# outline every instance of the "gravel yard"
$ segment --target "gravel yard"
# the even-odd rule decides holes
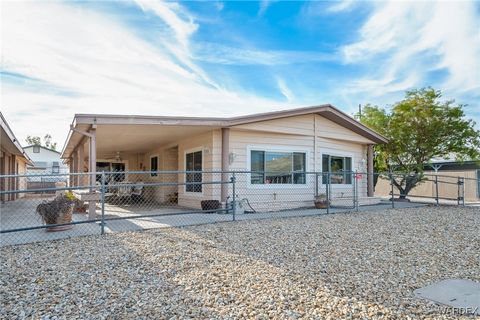
[[[444,279],[457,278],[480,281],[480,208],[425,207],[417,208],[296,218],[249,221],[106,235],[84,237],[1,248],[0,319],[31,318],[99,319],[108,318],[253,318],[324,319],[355,318],[402,319],[415,318],[436,319],[449,318],[437,306],[413,297],[413,290]]]

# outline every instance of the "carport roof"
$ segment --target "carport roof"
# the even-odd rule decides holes
[[[73,121],[72,125],[76,127],[83,126],[81,127],[96,125],[155,125],[223,128],[233,127],[239,125],[283,118],[309,114],[318,114],[367,138],[376,143],[380,144],[388,142],[386,138],[362,124],[332,105],[328,104],[315,106],[278,111],[226,118],[216,117],[183,117],[161,116],[132,115],[92,114],[76,114]],[[62,152],[62,157],[66,159],[69,155],[69,151],[73,150],[75,142],[71,140],[73,135],[71,130],[68,136]]]

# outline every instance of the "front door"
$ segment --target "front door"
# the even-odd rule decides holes
[[[125,164],[123,163],[111,163],[112,179],[113,181],[118,182],[125,180]],[[119,172],[120,173],[115,173],[115,172]]]

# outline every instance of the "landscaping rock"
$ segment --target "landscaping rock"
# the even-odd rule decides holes
[[[0,248],[1,262],[0,293],[0,318],[9,319],[31,318],[38,319],[111,319],[116,318],[215,319],[448,319],[458,317],[427,301],[415,298],[413,290],[443,279],[456,278],[480,281],[480,213],[478,208],[425,207],[417,208],[296,218],[251,221],[92,236]]]

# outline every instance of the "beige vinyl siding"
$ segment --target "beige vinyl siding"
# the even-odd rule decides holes
[[[230,170],[250,170],[249,157],[248,153],[254,147],[267,150],[306,151],[307,155],[307,171],[322,171],[322,154],[344,155],[352,158],[352,170],[366,172],[366,145],[374,142],[361,136],[318,115],[305,115],[295,117],[273,120],[238,126],[231,130],[230,137],[230,152],[234,154],[235,160],[230,166]],[[274,210],[308,206],[312,206],[315,189],[315,176],[307,174],[306,185],[268,185],[252,186],[249,181],[250,177],[248,174],[240,174],[237,178],[237,193],[240,199],[247,198],[257,210]],[[334,197],[353,197],[353,178],[350,185],[336,185],[331,188]],[[358,181],[359,197],[367,197],[367,178],[363,174]],[[320,177],[319,193],[325,192],[325,188],[321,183]]]
[[[250,171],[249,152],[253,150],[301,152],[306,152],[306,170],[311,172],[314,160],[313,143],[313,136],[258,132],[251,132],[236,130],[231,130],[230,135],[230,150],[234,155],[234,160],[230,167],[231,170],[245,171]],[[306,184],[290,185],[250,185],[250,174],[246,173],[241,173],[236,175],[237,180],[236,187],[236,193],[239,200],[246,198],[255,210],[260,211],[265,211],[312,206],[314,197],[314,183],[315,179],[314,175],[307,175]],[[310,117],[313,129],[313,118]]]
[[[327,169],[322,167],[322,155],[326,154],[339,156],[352,157],[352,170],[357,172],[366,173],[367,146],[350,142],[327,138],[317,137],[316,155],[317,161],[317,171],[327,171]],[[349,184],[347,185],[337,184],[339,185],[332,185],[331,192],[334,197],[351,197],[353,194],[353,186]],[[358,182],[359,197],[367,197],[367,180],[365,174],[362,174]],[[351,183],[354,183],[353,178]]]
[[[146,153],[143,160],[149,171],[150,157],[155,155],[159,156],[158,167],[158,171],[170,171],[172,170],[185,171],[185,153],[195,150],[202,150],[203,164],[203,171],[212,171],[221,169],[221,134],[220,130],[213,130],[208,132],[185,139],[173,142],[167,145],[158,147]],[[156,202],[165,202],[174,192],[178,192],[178,204],[185,207],[200,208],[200,201],[208,199],[213,199],[220,200],[220,192],[215,189],[220,190],[219,186],[205,185],[202,186],[203,193],[193,193],[185,192],[185,185],[180,185],[177,187],[154,187],[153,197]],[[159,174],[158,176],[148,177],[148,181],[165,182],[174,182],[185,183],[185,174]],[[219,174],[204,174],[203,181],[220,180]]]
[[[341,153],[353,157],[353,169],[365,171],[362,159],[366,159],[366,144],[371,141],[318,115],[309,114],[230,127],[229,153],[234,161],[228,166],[231,171],[250,171],[249,154],[252,149],[272,151],[306,152],[306,171],[321,171],[322,153],[336,154]],[[158,169],[162,171],[169,170],[185,170],[185,153],[201,149],[203,157],[203,171],[221,171],[222,137],[221,129],[215,129],[204,133],[153,148],[137,160],[126,155],[131,168],[150,170],[150,156],[159,155]],[[263,185],[251,185],[249,173],[239,173],[237,176],[236,193],[239,199],[247,198],[258,211],[274,210],[312,206],[315,192],[315,175],[307,175],[305,184],[281,185],[277,184]],[[179,206],[199,208],[202,200],[220,200],[221,188],[220,184],[202,186],[203,193],[187,193],[184,185],[177,186]],[[165,187],[155,187],[152,196],[157,202],[164,202],[176,190]],[[177,181],[182,184],[185,180],[185,174],[172,175],[162,174],[156,177],[148,177],[149,181]],[[352,195],[352,185],[344,186],[337,185],[331,189],[337,197],[340,193]],[[221,181],[221,173],[204,173],[203,181]],[[361,196],[366,196],[366,178],[359,182]],[[232,188],[229,184],[229,195],[232,196]]]
[[[333,122],[319,115],[314,115],[316,123],[315,122],[316,132],[317,136],[324,138],[328,138],[338,140],[349,141],[357,143],[366,144],[375,144],[372,141],[352,131],[347,128]]]
[[[218,165],[221,151],[218,147],[214,148],[214,135],[219,134],[214,131],[212,131],[178,142],[179,152],[179,170],[186,170],[185,159],[186,153],[201,150],[203,159],[202,164],[202,171],[211,171],[215,169],[214,165]],[[181,184],[178,188],[178,193],[179,205],[182,206],[196,208],[200,208],[200,201],[208,199],[220,200],[220,194],[214,194],[212,185],[202,185],[202,193],[190,192],[185,192],[185,186]],[[202,181],[220,180],[210,174],[203,174]],[[185,175],[181,174],[179,178],[179,182],[185,182]]]
[[[302,135],[313,135],[313,119],[314,115],[304,115],[300,116],[297,116],[265,121],[258,122],[235,126],[234,128],[238,130],[259,131],[277,133],[283,134]]]

